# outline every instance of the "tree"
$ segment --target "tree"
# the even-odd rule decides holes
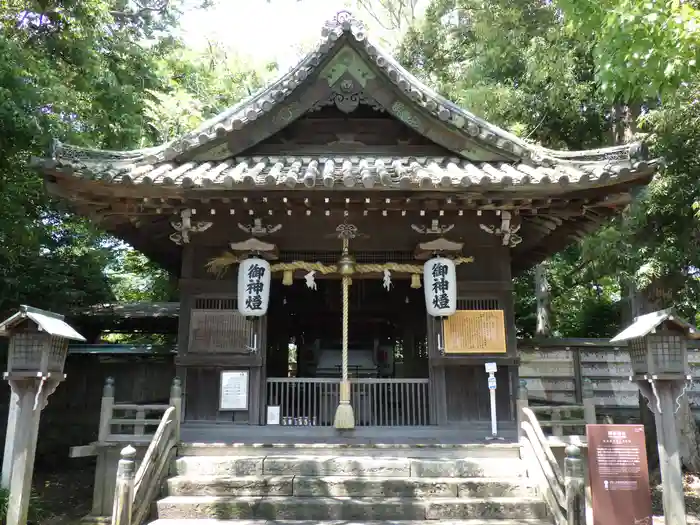
[[[563,11],[565,19],[572,28],[587,38],[593,37],[593,46],[597,77],[601,83],[601,88],[614,99],[626,103],[645,100],[655,100],[659,97],[672,96],[675,91],[700,71],[700,10],[695,2],[678,0],[662,1],[632,0],[556,0],[556,5]]]
[[[21,302],[65,312],[75,306],[112,300],[113,292],[104,270],[111,261],[117,243],[85,220],[72,215],[64,204],[48,198],[41,177],[28,167],[30,157],[45,155],[53,138],[90,146],[119,149],[151,144],[157,135],[145,126],[146,90],[159,90],[169,85],[171,72],[161,67],[162,59],[183,46],[167,33],[176,22],[180,2],[161,2],[158,9],[134,8],[135,4],[120,0],[59,0],[55,1],[10,1],[0,5],[0,174],[0,273],[0,312],[9,312]]]

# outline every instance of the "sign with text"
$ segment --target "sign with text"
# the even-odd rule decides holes
[[[280,413],[280,406],[267,406],[267,425],[280,425],[280,418],[281,420]]]
[[[219,409],[222,411],[243,411],[248,410],[248,397],[249,373],[246,369],[241,371],[221,371],[221,378],[220,400]]]
[[[592,497],[593,525],[652,525],[652,512],[647,458],[646,453],[644,429],[642,425],[588,424],[586,428],[588,447],[588,463]]]

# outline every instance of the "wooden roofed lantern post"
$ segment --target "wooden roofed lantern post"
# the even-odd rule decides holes
[[[655,418],[662,483],[664,518],[667,524],[686,524],[683,482],[680,455],[679,437],[675,417],[681,397],[685,394],[691,380],[687,351],[687,339],[700,339],[699,330],[678,317],[672,309],[667,309],[636,317],[632,324],[612,339],[613,343],[627,342],[633,373],[629,380],[636,382]]]
[[[10,461],[10,491],[6,525],[26,525],[41,410],[46,406],[48,398],[65,378],[63,373],[69,341],[86,341],[83,337],[64,321],[62,315],[22,305],[17,313],[0,323],[0,335],[9,337],[9,344],[7,370],[4,375],[11,387],[13,395],[17,395],[17,416],[14,428],[8,428],[6,439],[10,443],[11,458],[5,457],[4,462]]]

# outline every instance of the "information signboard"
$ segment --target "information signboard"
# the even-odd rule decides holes
[[[222,371],[220,381],[220,399],[219,410],[224,411],[243,411],[248,410],[248,397],[249,373],[246,369],[236,371]]]
[[[588,462],[592,499],[593,525],[652,525],[652,513],[648,469],[643,425],[588,424],[586,429],[588,448]]]

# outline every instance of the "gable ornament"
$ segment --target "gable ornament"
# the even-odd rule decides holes
[[[510,211],[501,211],[501,223],[500,227],[495,227],[480,223],[479,226],[483,231],[501,238],[503,246],[513,248],[522,242],[522,237],[516,233],[520,230],[521,224],[511,224],[512,216]]]
[[[192,217],[193,213],[191,209],[185,209],[180,212],[181,221],[175,222],[171,222],[171,227],[177,231],[169,236],[171,241],[178,245],[189,244],[191,238],[191,234],[206,231],[212,226],[213,222],[203,221],[193,222]]]

